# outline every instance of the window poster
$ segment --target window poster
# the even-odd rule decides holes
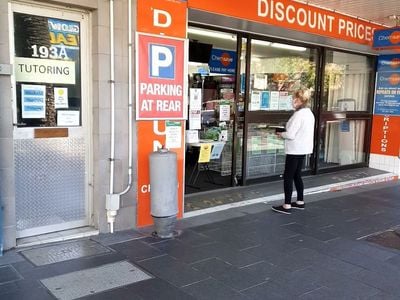
[[[202,98],[202,90],[199,88],[190,88],[189,93],[189,104],[190,110],[201,110]]]
[[[260,109],[263,110],[268,110],[270,107],[270,92],[268,91],[263,91],[262,93],[261,91],[261,96]]]
[[[251,111],[255,111],[260,110],[260,92],[256,91],[252,91],[251,95],[250,104],[249,110]]]
[[[221,102],[219,106],[219,120],[222,121],[229,121],[230,119],[230,106],[229,102]]]
[[[58,110],[57,113],[57,125],[60,126],[79,126],[80,114],[80,112],[78,111],[66,110]]]
[[[68,108],[68,89],[66,88],[61,88],[55,87],[54,90],[54,101],[55,107],[56,109],[61,108]]]
[[[189,114],[189,128],[190,130],[201,129],[201,110],[194,110],[190,109]]]
[[[170,149],[175,148],[181,148],[181,141],[182,143],[181,135],[182,125],[181,127],[181,122],[177,121],[166,121],[166,148]]]
[[[45,117],[45,109],[46,87],[43,85],[21,85],[21,98],[22,114],[23,118],[27,118],[38,119]]]
[[[279,108],[279,92],[277,91],[271,91],[270,96],[270,109],[273,110],[278,110]]]
[[[18,126],[31,127],[45,127],[66,126],[70,123],[74,126],[79,126],[81,122],[81,87],[80,64],[80,23],[75,21],[58,19],[15,12],[13,16],[14,20],[14,46],[15,50],[14,67],[17,94],[17,120]],[[39,93],[39,89],[42,94],[34,99],[29,93]],[[66,121],[66,109],[71,110],[70,119]],[[31,86],[41,87],[32,90]],[[63,110],[62,114],[58,114],[59,109]],[[63,118],[59,122],[58,117]]]

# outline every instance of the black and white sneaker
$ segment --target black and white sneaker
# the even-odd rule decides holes
[[[291,207],[295,209],[304,210],[305,208],[305,204],[303,203],[304,204],[299,204],[296,202],[292,202],[291,205]]]
[[[281,206],[274,206],[273,205],[272,210],[279,213],[287,214],[291,214],[291,210],[290,208],[288,209],[284,208],[283,205],[279,205]]]

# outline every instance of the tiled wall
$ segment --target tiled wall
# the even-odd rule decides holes
[[[369,167],[387,171],[395,174],[400,175],[400,158],[397,156],[391,156],[375,154],[370,154],[370,160]]]

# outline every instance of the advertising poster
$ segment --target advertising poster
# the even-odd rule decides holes
[[[213,73],[226,74],[235,74],[236,60],[236,53],[237,52],[220,49],[216,49],[214,47],[211,51],[210,59],[208,63],[209,67],[209,71]]]
[[[379,56],[378,61],[378,68],[376,84],[375,104],[374,115],[385,115],[400,116],[400,54],[395,55],[387,55]]]
[[[262,92],[261,93],[261,101],[260,106],[261,110],[268,110],[270,107],[270,92],[268,91],[264,91]]]

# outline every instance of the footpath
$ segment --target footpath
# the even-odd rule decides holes
[[[126,231],[31,247],[19,248],[8,251],[0,259],[0,299],[8,300],[85,299],[230,299],[400,299],[400,181],[390,181],[307,195],[305,211],[295,210],[288,216],[271,211],[271,206],[277,202],[259,203],[191,217],[178,221],[176,228],[180,234],[173,239],[160,239],[152,236],[150,227],[140,231]]]

